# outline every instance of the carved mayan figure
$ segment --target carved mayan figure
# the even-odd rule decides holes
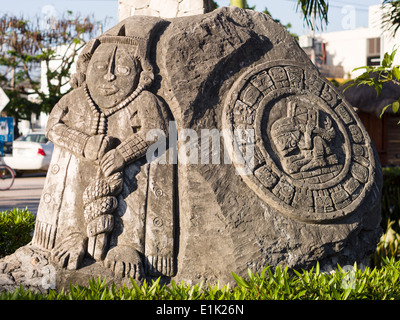
[[[273,124],[271,128],[271,136],[282,159],[282,164],[285,170],[289,173],[305,172],[337,163],[336,155],[332,154],[329,144],[335,136],[335,131],[332,125],[331,119],[327,116],[324,121],[324,128],[320,127],[319,111],[314,109],[300,108],[294,101],[289,101],[287,105],[287,117],[280,119]]]
[[[38,212],[33,244],[50,251],[54,261],[69,269],[78,269],[86,253],[97,261],[105,260],[105,266],[111,268],[119,276],[131,276],[139,279],[147,275],[172,275],[174,271],[173,257],[172,166],[148,164],[145,156],[150,143],[146,139],[147,132],[152,129],[160,129],[167,134],[169,115],[164,103],[148,90],[153,78],[152,67],[148,60],[148,45],[150,40],[129,35],[123,24],[116,34],[105,34],[90,41],[80,55],[77,66],[78,72],[73,78],[74,90],[62,98],[52,111],[47,126],[47,136],[56,145]],[[163,197],[158,201],[152,200],[148,193],[154,193],[153,197]],[[151,217],[155,211],[158,217]],[[167,181],[163,186],[163,177]]]

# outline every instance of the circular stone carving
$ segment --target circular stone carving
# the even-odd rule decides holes
[[[356,210],[374,183],[375,160],[370,139],[360,120],[349,105],[327,80],[321,78],[317,72],[293,62],[277,61],[256,66],[240,77],[235,83],[229,93],[224,108],[223,121],[225,141],[233,141],[228,137],[235,137],[233,149],[229,142],[225,145],[231,152],[233,162],[246,183],[267,203],[284,214],[301,221],[312,223],[327,223],[343,218]]]

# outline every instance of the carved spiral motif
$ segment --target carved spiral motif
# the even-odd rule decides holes
[[[224,130],[234,137],[239,135],[236,133],[244,130],[254,133],[254,152],[252,158],[246,157],[245,148],[246,140],[234,139],[235,147],[239,150],[240,160],[232,158],[235,167],[243,169],[243,162],[246,167],[245,171],[241,170],[243,179],[264,201],[279,211],[297,220],[312,223],[322,223],[331,222],[351,214],[361,203],[374,184],[375,176],[375,158],[370,139],[364,127],[352,108],[333,87],[328,81],[320,77],[316,71],[304,67],[294,62],[275,61],[257,66],[240,77],[233,86],[227,98],[223,115]]]

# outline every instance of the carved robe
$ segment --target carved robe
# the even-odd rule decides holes
[[[107,117],[107,134],[120,140],[118,147],[126,162],[123,175],[124,179],[122,192],[117,196],[118,206],[114,214],[114,226],[110,239],[110,247],[121,245],[128,246],[145,256],[144,264],[148,275],[172,275],[174,271],[174,217],[173,192],[174,170],[173,165],[147,162],[145,155],[150,142],[145,141],[147,132],[152,129],[161,129],[167,136],[169,115],[166,108],[158,98],[148,91],[143,91],[124,108]],[[72,233],[86,234],[86,224],[83,213],[83,203],[82,196],[85,189],[95,178],[99,166],[85,158],[83,150],[90,135],[91,122],[95,121],[89,103],[84,94],[84,88],[80,87],[65,95],[54,108],[50,116],[47,127],[47,136],[55,145],[54,152],[47,176],[38,211],[33,244],[42,248],[50,250]]]

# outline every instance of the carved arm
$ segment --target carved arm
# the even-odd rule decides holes
[[[112,138],[104,135],[91,136],[67,125],[64,121],[68,113],[67,108],[62,108],[61,100],[53,109],[49,118],[46,130],[46,134],[49,140],[55,144],[69,151],[77,156],[83,157],[89,160],[96,161],[102,157],[108,149],[112,148]]]

